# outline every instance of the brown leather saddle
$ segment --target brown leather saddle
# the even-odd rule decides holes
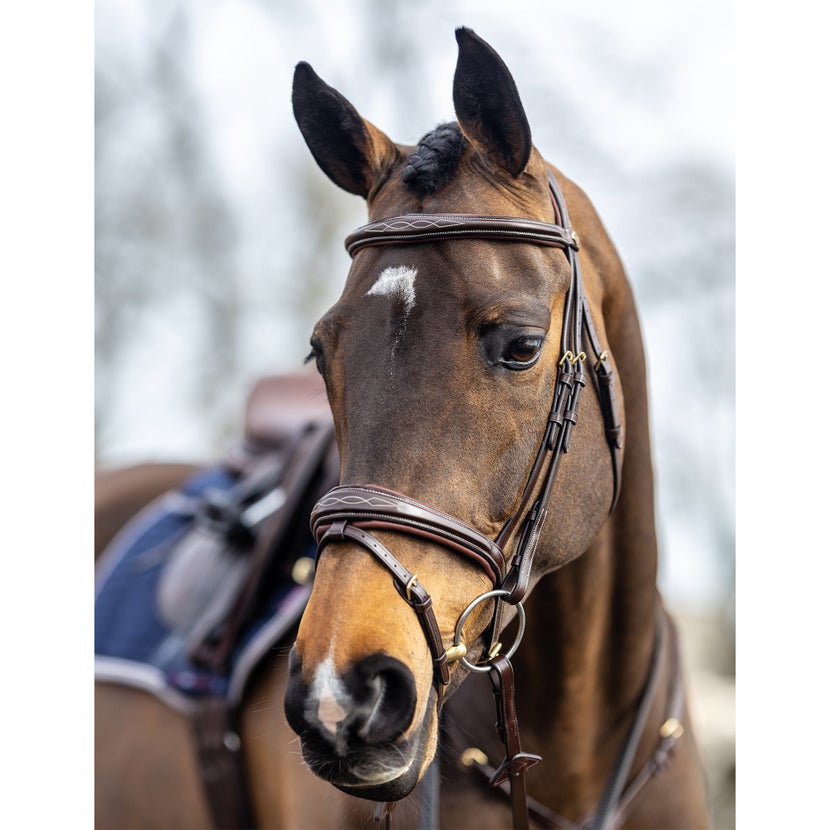
[[[177,542],[159,586],[157,599],[160,616],[174,629],[186,636],[189,655],[194,663],[217,672],[225,671],[235,645],[258,609],[270,579],[295,564],[297,552],[306,544],[308,516],[315,499],[337,480],[339,463],[334,445],[332,420],[323,385],[317,374],[299,373],[265,377],[256,383],[246,405],[243,440],[233,447],[224,463],[238,478],[229,490],[212,490],[202,495],[191,530]]]

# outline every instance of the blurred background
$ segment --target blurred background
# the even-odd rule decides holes
[[[354,0],[338,3],[315,0],[108,0],[95,6],[95,453],[99,469],[148,460],[216,460],[238,438],[247,391],[260,375],[301,367],[313,323],[338,297],[349,265],[342,238],[366,219],[363,200],[337,190],[316,167],[293,120],[290,101],[293,67],[305,59],[365,116],[399,142],[413,144],[437,123],[453,119],[451,88],[456,57],[455,26],[469,25],[499,52],[513,73],[540,152],[588,192],[621,253],[638,300],[648,359],[661,547],[660,587],[681,621],[692,675],[691,702],[709,769],[715,828],[734,827],[734,549],[735,535],[734,402],[734,23],[731,5],[703,0],[568,3]]]

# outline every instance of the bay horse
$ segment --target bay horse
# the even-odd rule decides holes
[[[333,414],[342,482],[319,501],[311,516],[319,547],[313,587],[289,656],[275,652],[243,699],[241,740],[256,825],[269,828],[371,826],[373,816],[391,826],[465,828],[548,827],[702,828],[708,825],[704,776],[685,701],[678,636],[656,587],[657,553],[644,354],[634,299],[620,259],[588,197],[537,151],[513,78],[499,55],[470,29],[460,27],[453,93],[457,122],[433,128],[415,147],[396,144],[302,62],[295,69],[292,106],[314,160],[336,185],[367,200],[369,223],[346,239],[353,262],[341,297],[315,326],[310,344]],[[96,696],[97,826],[209,826],[183,719],[146,694],[100,683]]]

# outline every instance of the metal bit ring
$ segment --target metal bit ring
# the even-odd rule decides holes
[[[458,647],[461,643],[463,626],[472,610],[481,603],[489,599],[498,597],[509,596],[510,592],[502,589],[497,589],[485,593],[479,596],[470,603],[461,614],[457,623],[454,636],[453,647]],[[519,615],[519,630],[515,640],[511,647],[503,656],[508,659],[515,653],[524,635],[526,624],[526,618],[525,611],[521,603],[516,603],[515,606]],[[476,665],[469,662],[463,655],[459,661],[471,671],[485,673],[491,670],[485,665]]]

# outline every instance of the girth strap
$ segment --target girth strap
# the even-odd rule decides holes
[[[197,702],[191,716],[190,723],[196,748],[203,791],[207,800],[214,826],[219,830],[232,830],[236,828],[254,826],[253,806],[250,799],[235,712],[231,710],[223,698],[209,697],[204,700]]]

